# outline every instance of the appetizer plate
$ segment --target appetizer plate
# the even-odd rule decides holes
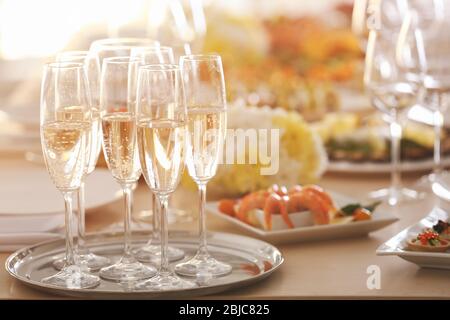
[[[327,171],[332,172],[359,173],[387,173],[391,172],[392,167],[390,163],[361,162],[339,161],[332,161],[330,160],[327,167]],[[403,161],[400,165],[400,170],[404,172],[425,171],[432,170],[434,164],[433,159],[425,159],[427,160],[407,161]],[[450,166],[450,157],[446,157],[442,159],[442,165],[446,167]]]
[[[370,232],[380,229],[398,220],[392,213],[382,211],[378,209],[373,213],[371,220],[354,222],[350,222],[342,224],[317,225],[301,227],[290,229],[268,231],[257,227],[252,226],[236,218],[226,215],[218,210],[218,202],[208,202],[205,207],[209,213],[228,221],[241,228],[249,232],[253,235],[259,238],[274,244],[333,239],[366,235]],[[347,204],[354,203],[358,203],[359,201],[337,193],[332,192],[330,193],[339,208]]]
[[[135,291],[133,283],[119,283],[102,280],[98,287],[90,289],[65,289],[42,283],[41,279],[56,272],[52,264],[53,259],[61,257],[65,250],[65,244],[63,239],[45,242],[21,249],[10,256],[7,260],[5,266],[8,273],[14,278],[23,283],[36,289],[55,294],[69,296],[85,298],[112,299],[132,299],[171,298],[185,298],[216,293],[235,288],[241,288],[266,278],[281,266],[284,259],[280,251],[275,247],[263,241],[243,236],[225,233],[208,233],[208,249],[212,255],[231,264],[233,268],[231,274],[218,278],[214,278],[206,282],[201,281],[197,287],[189,289],[166,291]],[[88,244],[92,252],[109,257],[115,262],[119,259],[123,251],[123,233],[105,233],[88,236]],[[188,259],[195,254],[198,246],[198,235],[181,231],[170,232],[170,244],[184,250]],[[134,232],[133,237],[133,246],[143,246],[148,240],[148,232]],[[190,279],[195,282],[195,277]]]
[[[405,229],[381,245],[376,251],[376,255],[383,256],[395,255],[405,260],[416,264],[421,267],[445,269],[450,269],[450,251],[440,253],[412,251],[405,250],[407,244],[407,240],[415,237],[425,228],[431,228],[440,220],[446,221],[449,219],[449,215],[445,210],[436,207],[424,218],[417,223]]]

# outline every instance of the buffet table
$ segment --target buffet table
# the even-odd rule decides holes
[[[424,217],[437,200],[429,196],[424,200],[412,204],[401,206],[393,213],[401,219],[390,226],[364,237],[317,242],[278,245],[285,258],[285,262],[278,271],[265,280],[252,286],[207,297],[211,299],[273,299],[296,298],[431,298],[450,298],[448,283],[450,271],[430,269],[422,269],[397,257],[379,257],[375,255],[376,247],[403,229]],[[389,182],[388,176],[374,175],[326,174],[319,183],[325,187],[358,198],[363,198],[368,191],[387,186]],[[9,254],[0,252],[0,299],[47,299],[56,297],[27,287],[11,278],[2,267]],[[122,217],[122,202],[119,200],[99,209],[88,211],[87,222],[89,232],[98,231],[113,223],[120,221]],[[193,210],[196,204],[194,191],[179,189],[174,196],[171,206]],[[135,193],[135,212],[149,208],[150,204],[148,187],[141,181]],[[246,234],[234,226],[214,216],[208,216],[208,230]],[[381,271],[381,289],[368,289],[366,283],[368,277],[367,268],[371,265],[378,265]],[[197,221],[171,224],[171,228],[196,230]],[[418,174],[405,176],[405,183],[411,182],[418,178]],[[377,210],[393,210],[386,206],[382,206]]]

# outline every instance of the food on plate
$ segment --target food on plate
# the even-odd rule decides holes
[[[439,235],[442,239],[449,240],[450,242],[450,224],[447,222],[440,220],[439,219],[438,223],[433,226],[433,230],[438,233],[439,233]]]
[[[253,15],[237,15],[227,12],[210,12],[209,17],[215,21],[209,24],[204,43],[205,51],[218,52],[222,55],[228,80],[228,93],[230,102],[241,98],[249,105],[277,107],[300,113],[307,121],[320,119],[328,112],[341,109],[342,103],[340,93],[340,87],[349,87],[361,93],[363,56],[357,39],[351,31],[348,15],[342,14],[340,7],[332,8],[326,18],[312,14],[295,17],[291,15],[278,15],[269,17],[257,18]]]
[[[439,233],[431,229],[426,229],[421,232],[414,238],[407,241],[407,249],[414,251],[437,252],[443,252],[447,251],[450,247],[450,242],[442,238]]]
[[[366,162],[390,162],[390,138],[388,125],[381,119],[379,115],[368,115],[364,116],[353,113],[330,113],[321,120],[312,124],[313,127],[323,140],[329,159],[333,161]],[[434,146],[434,129],[424,124],[420,124],[416,122],[408,122],[404,128],[401,143],[401,156],[402,160],[414,161],[432,157]],[[443,130],[442,135],[442,147],[443,153],[450,153],[450,136],[448,130]]]
[[[232,216],[250,225],[268,230],[289,229],[306,226],[345,223],[353,221],[362,221],[372,219],[372,213],[380,202],[365,206],[357,203],[347,205],[339,209],[332,198],[329,193],[319,186],[315,185],[295,185],[289,188],[275,184],[269,188],[252,192],[239,199],[223,199],[219,201],[218,206],[219,211],[230,216]]]

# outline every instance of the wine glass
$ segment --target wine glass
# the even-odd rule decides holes
[[[180,71],[178,65],[161,64],[142,66],[139,71],[137,110],[137,131],[139,151],[139,157],[143,174],[148,185],[152,191],[157,196],[160,207],[161,235],[161,250],[160,266],[157,276],[142,283],[137,284],[136,289],[170,290],[195,287],[194,283],[178,277],[169,267],[168,244],[168,221],[167,217],[169,196],[173,193],[179,183],[183,169],[186,149],[187,127],[186,122],[187,116]]]
[[[78,236],[75,251],[77,258],[77,262],[88,267],[91,270],[98,270],[103,267],[110,264],[110,259],[92,253],[86,245],[85,234],[85,178],[94,171],[99,155],[101,148],[101,138],[102,140],[99,106],[99,95],[100,67],[98,57],[88,51],[68,51],[59,53],[56,57],[57,62],[76,62],[84,64],[88,82],[91,98],[92,99],[91,112],[92,123],[90,133],[88,137],[86,161],[86,172],[77,194],[78,218]],[[58,269],[62,269],[65,263],[65,258],[54,260],[54,266]]]
[[[46,166],[52,180],[58,190],[62,193],[65,203],[65,224],[66,246],[65,263],[61,271],[54,275],[44,278],[42,282],[56,286],[65,288],[82,289],[97,286],[100,282],[99,277],[85,272],[81,267],[76,265],[73,240],[73,216],[72,207],[74,194],[78,191],[82,183],[86,170],[86,147],[91,126],[91,104],[87,78],[85,72],[84,64],[69,62],[53,62],[45,65],[44,70],[41,91],[40,131],[42,148]]]
[[[155,47],[161,44],[157,41],[145,38],[107,38],[93,41],[90,47],[89,51],[94,53],[98,55],[101,67],[104,59],[110,57],[131,56],[131,51],[136,48]]]
[[[450,90],[450,63],[448,59],[450,52],[450,42],[447,36],[447,31],[450,26],[444,15],[444,10],[449,8],[449,1],[434,0],[426,3],[415,1],[410,4],[410,9],[404,20],[397,44],[397,59],[400,65],[414,75],[416,80],[423,87],[423,92],[421,104],[432,112],[433,116],[434,136],[433,171],[419,179],[416,185],[421,188],[430,189],[440,180],[444,180],[447,173],[442,171],[441,160],[441,141],[444,118],[443,114],[448,106],[448,94]],[[415,51],[411,54],[402,54],[403,49],[409,46],[412,41]]]
[[[124,253],[120,260],[113,265],[100,269],[100,276],[105,279],[123,282],[134,281],[152,277],[156,272],[155,268],[143,264],[137,261],[132,254],[131,241],[132,194],[134,186],[137,182],[141,174],[139,162],[136,135],[136,82],[139,60],[127,57],[104,58],[102,69],[100,87],[100,102],[103,137],[103,150],[108,167],[114,178],[120,185],[123,191],[125,202],[124,229]]]
[[[417,191],[402,187],[399,167],[400,161],[400,143],[402,135],[402,126],[401,122],[402,118],[410,107],[415,103],[418,90],[418,86],[412,82],[408,81],[405,72],[402,72],[396,62],[394,46],[392,42],[392,34],[382,33],[376,30],[371,30],[369,34],[366,56],[364,78],[364,83],[369,93],[373,105],[384,114],[389,122],[391,145],[391,184],[390,188],[378,190],[371,193],[369,197],[387,200],[390,205],[395,205],[401,202],[420,198],[421,196]]]
[[[190,55],[181,57],[180,64],[181,71],[183,76],[188,114],[188,127],[189,137],[188,150],[186,154],[186,161],[189,174],[198,186],[200,199],[199,214],[199,247],[195,256],[188,261],[178,264],[175,269],[180,275],[195,276],[206,273],[215,276],[222,276],[230,273],[232,269],[231,265],[217,260],[209,254],[207,246],[205,206],[206,198],[206,187],[208,182],[216,173],[219,157],[223,148],[226,131],[226,108],[225,85],[221,57],[217,55]]]
[[[152,194],[152,217],[153,223],[152,236],[148,243],[135,251],[135,255],[138,260],[144,262],[150,262],[157,263],[161,256],[160,235],[160,223],[159,219],[157,198],[155,194]],[[171,47],[163,46],[157,46],[153,47],[136,47],[131,50],[131,56],[140,60],[142,65],[161,64],[173,64],[174,62],[173,52]],[[183,250],[169,246],[167,252],[170,262],[181,260],[185,254]],[[148,214],[147,209],[143,214]]]

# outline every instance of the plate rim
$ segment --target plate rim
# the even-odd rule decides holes
[[[368,161],[360,162],[352,162],[347,160],[337,161],[329,160],[327,165],[326,172],[345,173],[389,173],[391,169],[390,166],[391,166],[389,162],[385,163],[380,163]],[[400,171],[405,172],[424,171],[432,169],[433,161],[432,159],[425,159],[427,160],[407,161],[402,161],[400,165]],[[450,157],[448,156],[442,158],[442,166],[450,166]]]

